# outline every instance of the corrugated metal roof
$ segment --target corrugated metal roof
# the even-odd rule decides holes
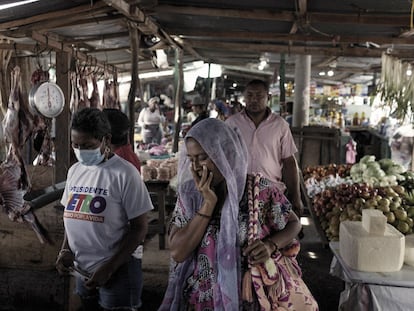
[[[119,1],[65,0],[43,0],[26,5],[0,11],[0,35],[17,43],[14,47],[18,51],[33,53],[36,42],[55,50],[62,48],[71,49],[95,59],[101,64],[110,64],[125,72],[131,71],[130,39],[128,33],[128,22],[132,22],[145,35],[141,42],[139,67],[141,72],[155,70],[152,61],[155,48],[164,48],[172,66],[174,57],[174,48],[183,48],[185,61],[202,60],[224,65],[228,73],[244,75],[247,69],[259,74],[258,67],[261,58],[268,59],[268,65],[264,72],[265,77],[271,75],[279,67],[281,53],[286,54],[286,71],[288,76],[293,76],[296,54],[312,54],[312,76],[318,80],[318,72],[324,68],[335,68],[337,74],[329,79],[344,82],[350,81],[357,75],[368,76],[380,71],[380,55],[386,51],[409,61],[413,59],[414,36],[401,37],[402,33],[410,29],[410,18],[411,2],[406,0],[334,1],[323,0],[313,1],[300,0],[268,1],[263,0],[249,1],[195,1],[185,0],[175,1],[151,0]],[[151,35],[161,38],[161,42],[153,46],[150,41]]]

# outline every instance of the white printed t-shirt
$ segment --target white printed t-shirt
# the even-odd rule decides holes
[[[116,155],[98,166],[86,166],[76,162],[69,170],[65,187],[61,202],[64,207],[64,223],[70,249],[74,252],[76,264],[85,271],[92,272],[103,263],[111,258],[118,250],[120,241],[128,229],[129,220],[137,217],[153,209],[152,203],[146,187],[139,173],[132,164]]]

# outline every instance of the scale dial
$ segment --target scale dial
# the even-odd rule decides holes
[[[59,86],[55,83],[51,82],[44,82],[37,86],[32,89],[30,96],[30,101],[33,108],[39,113],[44,116],[49,118],[53,118],[59,115],[63,111],[65,100],[63,92]]]

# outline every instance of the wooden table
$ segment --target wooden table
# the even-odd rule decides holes
[[[159,234],[159,249],[165,249],[165,245],[166,225],[165,220],[166,216],[165,207],[165,196],[169,185],[169,181],[152,180],[150,181],[146,181],[145,184],[150,194],[155,194],[157,199],[156,204],[154,204],[155,209],[158,210],[158,218],[156,224],[149,224],[148,233],[151,234]]]

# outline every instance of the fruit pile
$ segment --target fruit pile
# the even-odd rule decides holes
[[[350,175],[350,170],[352,166],[351,164],[328,164],[330,165],[318,166],[309,166],[303,169],[302,173],[304,178],[304,180],[306,180],[312,177],[316,179],[316,180],[320,180],[325,177],[332,175],[334,176],[337,175],[341,177],[345,177]]]
[[[356,221],[361,220],[362,214],[362,209],[378,209],[382,211],[387,218],[387,222],[392,225],[404,234],[409,234],[413,232],[414,207],[414,172],[408,171],[399,173],[398,184],[385,186],[381,186],[364,182],[353,182],[351,177],[345,174],[350,171],[350,167],[346,165],[336,165],[334,171],[332,165],[329,166],[308,168],[304,170],[304,179],[308,194],[312,203],[312,208],[319,221],[320,226],[324,231],[328,240],[333,241],[339,239],[339,225],[341,221],[348,220]],[[341,183],[336,185],[330,186],[327,180],[332,180],[332,175],[326,174],[326,172],[332,172],[336,175],[338,171],[344,172],[340,178],[335,178],[335,181]],[[319,185],[315,188],[315,180],[318,180]],[[308,186],[314,188],[309,190]]]

